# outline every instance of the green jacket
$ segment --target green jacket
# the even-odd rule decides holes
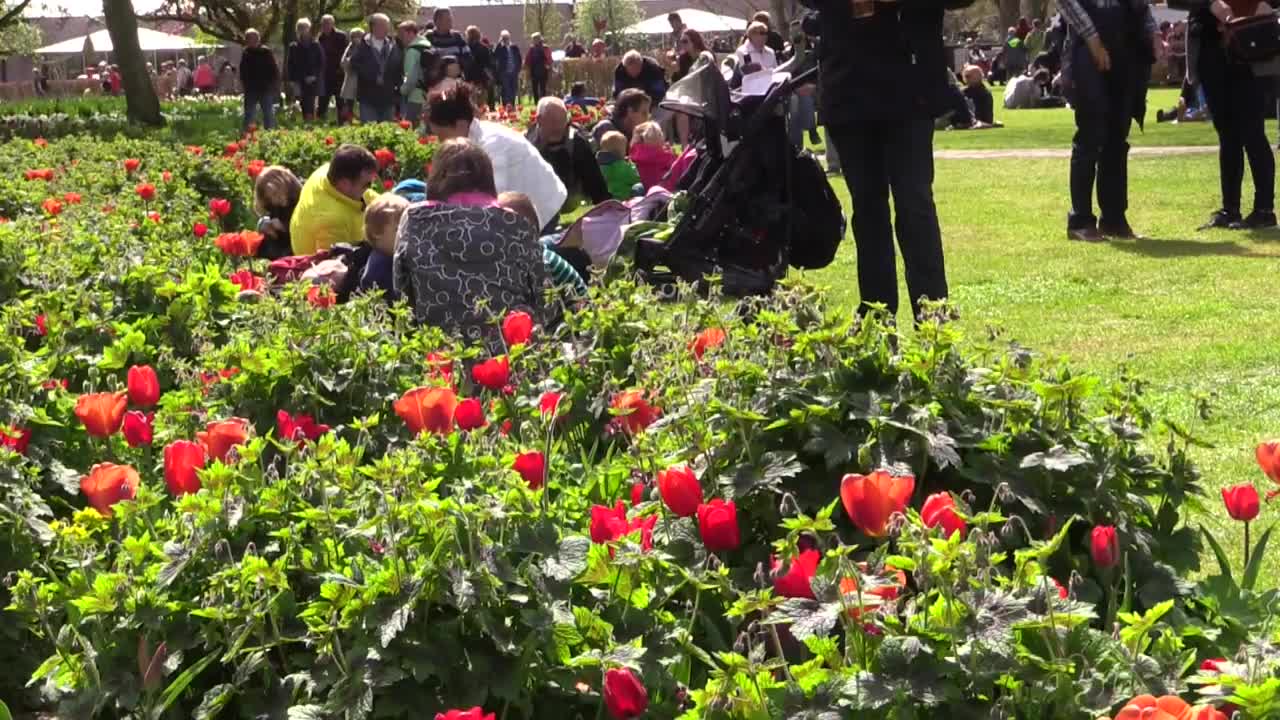
[[[403,67],[404,81],[401,94],[406,97],[408,102],[422,105],[425,101],[425,92],[420,86],[420,72],[422,52],[431,49],[431,45],[427,38],[419,35],[404,52],[404,63]]]
[[[596,155],[612,198],[620,200],[627,200],[634,197],[633,187],[640,183],[641,179],[635,166],[630,160],[616,156],[612,153],[602,151]]]

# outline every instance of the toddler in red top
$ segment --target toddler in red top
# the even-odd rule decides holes
[[[646,122],[639,125],[634,129],[629,158],[636,167],[646,191],[652,187],[660,185],[677,158],[666,141],[662,129],[656,122]]]

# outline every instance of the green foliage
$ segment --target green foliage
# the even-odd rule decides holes
[[[417,176],[433,151],[408,131],[381,127],[263,133],[235,147],[194,151],[150,140],[66,138],[42,147],[23,139],[0,145],[0,162],[21,170],[0,182],[0,339],[0,425],[30,428],[31,447],[0,462],[0,571],[13,577],[3,599],[36,699],[66,717],[416,717],[479,704],[508,718],[597,716],[602,671],[625,666],[644,680],[651,717],[727,718],[834,717],[869,711],[880,717],[1091,717],[1140,692],[1183,693],[1195,658],[1234,652],[1265,623],[1270,600],[1251,589],[1205,593],[1181,579],[1196,566],[1201,534],[1180,522],[1200,490],[1180,440],[1167,442],[1134,381],[1106,384],[1013,346],[967,341],[937,318],[908,333],[828,307],[821,295],[800,283],[742,307],[685,292],[667,307],[624,276],[594,290],[590,303],[511,353],[510,393],[476,387],[465,368],[480,357],[375,296],[315,309],[298,286],[240,294],[227,274],[263,261],[229,259],[190,231],[215,196],[234,200],[226,231],[251,224],[250,161],[278,162],[305,176],[333,152],[327,137],[396,152],[385,180]],[[89,438],[73,413],[77,394],[121,389],[133,364],[154,365],[163,386],[151,447]],[[453,357],[452,387],[483,402],[489,426],[467,433],[412,436],[392,407],[407,389],[441,383],[424,360],[433,351]],[[917,477],[915,495],[886,539],[860,535],[839,500],[840,476],[885,467]],[[706,496],[735,502],[741,547],[709,553],[697,519],[672,515],[654,487],[660,469],[689,464]],[[251,440],[200,472],[201,491],[174,498],[166,488],[162,448],[232,416],[249,421]],[[134,466],[142,479],[136,497],[104,516],[86,506],[79,479],[104,460]],[[952,491],[969,529],[944,539],[914,508],[933,491]],[[1087,534],[1093,524],[1116,525],[1127,562],[1117,574],[1091,568]],[[773,584],[805,544],[821,554],[807,596],[782,597]],[[643,389],[662,419],[634,434],[610,403],[623,390]],[[312,443],[292,443],[275,429],[278,410],[308,414],[333,428]],[[592,508],[622,502],[630,530],[609,544],[593,542]],[[547,485],[535,491],[511,468],[517,453],[545,452]],[[724,328],[727,341],[696,358],[689,344],[705,328]],[[51,219],[40,204],[73,191],[84,196]],[[544,416],[538,402],[545,391],[563,392],[560,418]],[[157,183],[157,198],[146,203],[132,190],[142,179]],[[21,168],[53,168],[53,181],[23,179]],[[1118,588],[1118,633],[1102,621]],[[122,158],[143,160],[129,176]],[[1071,587],[1062,599],[1051,577]]]

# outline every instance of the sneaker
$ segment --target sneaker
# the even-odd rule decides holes
[[[1099,222],[1098,232],[1106,238],[1131,240],[1137,239],[1137,235],[1126,221],[1122,221],[1118,223]]]
[[[1157,109],[1156,115],[1157,123],[1162,123],[1167,121],[1173,119],[1173,115],[1172,117],[1171,114],[1167,114],[1163,109]]]
[[[1274,211],[1255,210],[1246,217],[1241,220],[1232,223],[1229,227],[1234,230],[1248,230],[1273,228],[1277,226],[1277,217]]]
[[[1225,210],[1218,210],[1211,215],[1209,222],[1199,228],[1199,230],[1218,229],[1229,229],[1234,224],[1241,222],[1241,217],[1238,212],[1232,212]]]
[[[1102,242],[1105,238],[1095,227],[1085,227],[1087,228],[1069,229],[1067,234],[1069,240],[1088,242]]]

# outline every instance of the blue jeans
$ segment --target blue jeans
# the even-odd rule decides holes
[[[244,95],[244,102],[242,131],[247,132],[250,125],[254,123],[259,107],[262,114],[262,125],[264,129],[272,129],[276,126],[274,105],[276,97],[272,91],[256,93],[246,91]]]
[[[514,74],[503,74],[501,77],[501,98],[504,106],[514,105],[516,101],[517,88],[518,84],[518,76]]]
[[[391,122],[394,118],[394,103],[389,103],[385,105],[381,105],[365,101],[359,101],[359,115],[361,123]]]
[[[794,95],[789,109],[790,113],[788,120],[788,128],[790,143],[796,148],[801,150],[804,146],[804,132],[815,129],[815,99],[811,96]]]

